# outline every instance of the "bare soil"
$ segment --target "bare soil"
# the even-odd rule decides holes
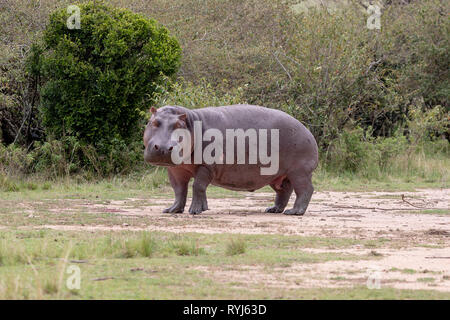
[[[302,216],[289,216],[265,213],[264,209],[273,202],[274,193],[248,193],[242,198],[209,199],[210,210],[195,216],[187,214],[163,214],[162,209],[170,205],[173,199],[129,199],[121,201],[111,201],[106,204],[84,203],[86,209],[95,212],[106,212],[117,215],[145,217],[146,225],[142,227],[123,225],[110,226],[94,225],[46,225],[47,228],[66,230],[144,230],[167,231],[181,233],[192,232],[207,233],[299,235],[326,238],[350,238],[362,242],[345,249],[323,248],[305,248],[305,251],[329,253],[347,253],[364,256],[373,255],[374,259],[328,261],[314,264],[293,264],[275,271],[253,266],[241,266],[239,271],[215,267],[203,267],[207,273],[220,281],[247,284],[262,284],[289,287],[345,287],[357,284],[365,285],[370,278],[373,283],[401,289],[430,289],[450,292],[450,189],[423,189],[416,192],[316,192],[306,214]],[[372,248],[366,241],[377,243]],[[291,207],[295,198],[290,198]]]

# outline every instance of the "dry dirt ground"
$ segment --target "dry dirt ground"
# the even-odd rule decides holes
[[[247,193],[244,198],[209,199],[210,210],[194,217],[186,213],[174,215],[162,213],[162,209],[170,205],[173,199],[131,199],[101,203],[87,202],[78,204],[93,212],[106,212],[121,216],[145,218],[145,225],[117,224],[113,226],[95,225],[48,225],[44,227],[60,230],[151,230],[181,233],[194,232],[204,233],[261,234],[297,235],[326,238],[350,238],[362,242],[343,249],[323,248],[304,248],[312,252],[331,252],[365,256],[372,254],[377,259],[330,261],[312,264],[294,264],[277,272],[272,272],[253,266],[240,266],[239,271],[213,267],[200,267],[219,280],[254,283],[290,287],[345,287],[364,284],[386,286],[401,289],[429,289],[450,292],[450,189],[425,189],[414,192],[316,192],[306,214],[302,216],[288,216],[264,213],[264,209],[273,202],[274,193]],[[372,248],[369,244],[372,239],[376,243]],[[58,213],[63,214],[65,209],[58,208]],[[291,197],[290,206],[294,203]]]

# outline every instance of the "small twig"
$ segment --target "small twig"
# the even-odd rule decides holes
[[[435,235],[450,236],[450,232],[445,230],[433,229],[428,230],[425,234],[430,235]]]
[[[401,197],[403,202],[404,202],[416,208],[422,209],[426,209],[428,207],[421,206],[417,206],[413,204],[406,200],[404,194],[402,194]]]
[[[19,129],[13,142],[14,145],[17,141],[25,124],[26,121],[31,113],[32,109],[31,108],[26,112],[26,114],[24,110],[24,115],[22,123]],[[25,102],[24,104],[26,104]]]
[[[278,63],[286,73],[288,76],[290,80],[291,82],[292,80],[292,78],[289,72],[288,71],[281,62],[278,58],[276,54],[274,53],[271,54],[275,57],[275,58]]]
[[[195,39],[192,41],[201,41],[208,40],[207,38],[206,40],[207,32],[206,30],[204,34],[201,38]]]
[[[70,263],[81,263],[79,264],[84,263],[88,263],[88,260],[70,260]]]
[[[308,77],[311,83],[313,82],[313,80],[310,75],[300,63],[294,59],[290,57],[282,52],[278,52],[293,63],[297,65]],[[307,85],[310,90],[311,88],[311,87],[307,81],[306,84]]]
[[[384,60],[380,59],[379,60],[371,62],[368,67],[365,73],[366,75],[370,72],[368,71],[372,71],[373,68],[378,66],[378,65]]]
[[[99,278],[95,278],[91,280],[93,281],[102,281],[106,280],[115,279],[115,277],[103,277]]]

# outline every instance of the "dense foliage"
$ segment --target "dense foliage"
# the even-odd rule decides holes
[[[141,112],[148,108],[149,101],[161,75],[173,75],[178,69],[181,50],[177,40],[169,34],[166,28],[158,25],[156,21],[123,9],[112,8],[92,3],[81,4],[81,29],[68,29],[66,22],[69,16],[65,8],[50,15],[50,20],[44,32],[42,45],[33,47],[29,63],[30,72],[40,78],[40,106],[44,128],[58,139],[67,135],[77,137],[80,141],[94,146],[104,151],[116,140],[130,141],[139,130],[139,123]]]
[[[111,0],[108,5],[127,8],[131,11],[106,7],[98,1],[95,11],[92,3],[82,4],[81,30],[68,30],[65,26],[69,1],[42,0],[38,3],[20,0],[7,2],[0,10],[0,23],[4,36],[0,40],[0,141],[0,172],[39,173],[55,176],[77,173],[108,175],[115,173],[126,173],[143,167],[139,119],[145,120],[145,104],[152,100],[153,105],[177,104],[192,108],[246,102],[284,110],[301,121],[314,133],[321,150],[321,167],[334,174],[353,173],[371,178],[390,173],[412,176],[427,176],[445,180],[449,149],[449,64],[450,2],[442,0],[381,1],[381,30],[371,30],[366,27],[368,15],[364,1],[304,0],[273,1],[265,0],[238,1],[158,0],[150,2]],[[183,51],[176,79],[169,76],[177,70],[180,49],[167,30],[146,17],[156,18],[177,38]],[[159,49],[141,41],[150,33],[163,39]],[[25,61],[30,61],[30,72],[26,72]],[[40,44],[32,49],[32,43]]]

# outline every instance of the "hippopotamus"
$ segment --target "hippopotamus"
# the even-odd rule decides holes
[[[303,124],[288,114],[279,110],[254,105],[241,104],[237,105],[191,109],[179,106],[165,106],[158,109],[151,107],[151,116],[145,130],[143,138],[145,148],[144,160],[153,165],[167,167],[169,180],[175,194],[175,200],[172,206],[162,211],[166,213],[183,213],[186,204],[189,180],[194,177],[193,195],[189,213],[197,214],[208,209],[206,190],[210,184],[232,190],[254,191],[268,185],[272,187],[276,194],[274,205],[264,211],[271,213],[283,213],[287,215],[304,215],[314,190],[312,183],[312,174],[318,164],[318,148],[315,138]],[[187,132],[195,139],[186,139],[187,153],[182,155],[184,162],[174,161],[174,151],[180,152],[181,139],[172,136],[178,128]],[[259,148],[265,146],[271,153],[272,160],[279,162],[268,169],[267,154],[258,158],[254,148],[257,143]],[[207,151],[216,161],[214,162],[203,160],[197,155]],[[293,190],[296,198],[293,208],[285,210]],[[240,138],[238,133],[245,135],[240,144],[234,143]],[[204,134],[208,137],[199,140],[196,136]],[[211,145],[216,142],[218,146],[212,152]],[[214,129],[214,134],[208,134],[208,129]],[[235,135],[228,134],[234,130]],[[245,159],[240,158],[239,152]],[[231,141],[231,148],[227,143]],[[244,150],[237,150],[239,146]]]

